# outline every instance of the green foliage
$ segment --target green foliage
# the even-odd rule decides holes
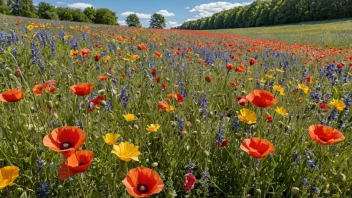
[[[150,22],[150,28],[154,28],[163,29],[165,26],[166,28],[166,21],[164,16],[160,14],[155,13],[155,14],[152,15]]]
[[[313,0],[257,0],[249,5],[235,8],[217,13],[210,17],[202,18],[195,21],[190,21],[186,22],[179,27],[179,29],[212,29],[235,28],[254,27],[272,25],[296,23],[308,21],[313,21],[337,19],[343,18],[352,17],[352,0],[321,0],[317,1]]]
[[[9,12],[9,8],[7,4],[6,4],[4,0],[0,0],[0,13],[3,14],[8,14]]]
[[[52,19],[57,20],[59,18],[55,10],[55,7],[48,3],[42,2],[40,2],[38,6],[38,14],[39,18],[48,19]]]
[[[126,20],[126,24],[131,27],[141,27],[140,21],[139,17],[135,14],[131,14],[127,16]]]
[[[94,22],[96,17],[96,11],[93,7],[89,7],[85,9],[83,13],[86,15],[91,22]]]
[[[95,20],[94,22],[98,24],[118,25],[117,20],[116,13],[105,8],[101,8],[96,10],[96,15]]]

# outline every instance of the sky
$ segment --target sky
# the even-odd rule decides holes
[[[145,0],[130,0],[126,1],[120,0],[48,0],[33,0],[34,4],[37,5],[40,1],[46,2],[58,7],[67,7],[79,9],[83,9],[87,7],[102,8],[107,8],[117,13],[116,14],[120,25],[125,25],[125,19],[129,14],[136,13],[140,19],[143,27],[148,27],[150,18],[152,14],[157,13],[162,14],[166,19],[167,28],[178,26],[184,22],[210,16],[215,13],[235,7],[250,4],[252,0],[226,0],[222,1],[210,0],[155,0],[151,1]]]

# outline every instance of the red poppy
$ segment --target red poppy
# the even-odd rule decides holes
[[[97,62],[100,61],[101,57],[100,55],[96,55],[95,58],[96,63]]]
[[[193,189],[196,182],[196,177],[191,173],[187,173],[184,177],[185,181],[184,182],[184,187],[186,191],[189,191]]]
[[[65,127],[60,127],[53,130],[50,135],[46,135],[43,139],[43,145],[54,151],[62,153],[65,157],[66,157],[70,156],[73,152],[82,146],[85,142],[85,132],[79,128],[70,126],[63,126]]]
[[[242,72],[247,68],[243,65],[239,65],[241,66],[236,67],[235,71],[238,72]]]
[[[138,85],[138,88],[141,88],[142,86],[142,84],[140,82]]]
[[[21,88],[14,88],[16,89],[12,89],[4,92],[0,94],[0,102],[10,103],[12,102],[16,102],[22,100],[26,96],[27,92],[22,93],[21,90]]]
[[[137,49],[138,47],[138,50],[148,50],[148,47],[146,46],[147,45],[142,44],[138,45]]]
[[[158,84],[160,81],[160,77],[156,77],[155,79]]]
[[[92,90],[94,86],[94,83],[85,83],[81,84],[77,84],[70,87],[70,90],[75,94],[79,96],[84,96],[90,94],[90,93]]]
[[[151,70],[152,75],[155,76],[157,72],[157,70],[155,68]]]
[[[167,86],[166,83],[162,83],[161,86],[164,90]]]
[[[108,75],[106,74],[104,75],[99,75],[98,77],[100,81],[105,82],[108,80]]]
[[[81,51],[81,55],[83,58],[89,55],[90,53],[90,49],[82,49]]]
[[[341,62],[336,66],[340,69],[342,69],[345,65],[345,63],[343,62]]]
[[[251,137],[253,138],[246,139],[243,141],[240,147],[242,150],[246,152],[250,155],[255,158],[263,158],[271,153],[275,151],[275,148],[268,140],[257,137]]]
[[[306,78],[306,82],[310,84],[313,84],[313,81],[311,76],[310,76]]]
[[[212,81],[211,77],[207,76],[206,75],[205,79],[207,82],[211,82]]]
[[[149,197],[154,194],[160,193],[163,189],[164,187],[164,183],[163,181],[158,174],[158,173],[151,169],[149,168],[139,167],[130,170],[122,182],[125,185],[128,192],[131,196],[136,197]]]
[[[66,162],[62,163],[60,168],[58,172],[58,176],[59,180],[64,180],[74,175],[79,173],[84,172],[89,168],[92,162],[94,157],[94,153],[91,151],[86,150],[82,150],[74,153],[67,158]]]
[[[236,98],[236,102],[237,101],[239,105],[243,106],[247,106],[248,104],[248,99],[247,101],[246,97],[242,96],[240,96]]]
[[[230,140],[226,139],[224,140],[220,143],[221,142],[217,142],[217,144],[219,147],[223,147],[227,146],[227,145],[229,141]]]
[[[22,73],[21,70],[17,69],[15,73],[16,76],[19,77],[23,74]]]
[[[95,106],[100,106],[101,102],[106,98],[102,95],[99,96],[89,101],[90,106],[89,111],[92,112],[94,110]]]
[[[257,64],[257,60],[253,58],[250,58],[250,65],[252,65]]]
[[[264,90],[255,90],[246,96],[247,100],[253,104],[254,106],[259,107],[266,108],[274,105],[279,102],[278,101],[271,92]]]
[[[168,108],[169,106],[169,104],[168,103],[164,101],[160,101],[159,103],[158,101],[158,109],[163,109],[164,110]]]
[[[32,90],[35,95],[42,95],[43,93],[43,89],[47,92],[54,93],[55,91],[55,87],[56,81],[54,80],[51,80],[47,81],[47,82],[43,84],[39,84],[35,85],[33,89]]]
[[[329,107],[328,104],[320,103],[319,106],[321,110],[326,111],[330,108]]]
[[[266,118],[266,122],[271,123],[273,121],[273,117],[270,115],[269,114]]]
[[[230,82],[231,86],[235,87],[239,85],[239,83],[237,82]]]
[[[155,52],[154,55],[156,58],[162,58],[162,54],[158,52]]]
[[[323,145],[328,145],[336,143],[344,140],[345,138],[343,134],[339,131],[338,130],[331,127],[317,124],[318,125],[313,125],[308,128],[308,131],[310,136],[312,140],[319,143]]]
[[[226,66],[227,70],[231,70],[234,69],[234,65],[233,65],[229,63],[227,63]]]

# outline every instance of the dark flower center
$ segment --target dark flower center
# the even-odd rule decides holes
[[[80,166],[81,166],[85,164],[86,163],[81,162],[77,165]]]
[[[145,193],[149,190],[148,189],[147,185],[142,184],[138,184],[137,186],[137,190],[141,193]]]
[[[319,139],[325,142],[328,142],[328,140],[324,138],[320,137]]]
[[[64,150],[71,148],[72,147],[71,143],[67,142],[63,142],[62,144],[61,142],[61,148],[59,149]]]

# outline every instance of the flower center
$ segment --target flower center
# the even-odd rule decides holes
[[[81,166],[85,164],[86,163],[81,162],[77,165],[80,166]]]
[[[142,184],[138,184],[137,186],[137,190],[141,193],[146,193],[148,191],[148,187],[146,185]]]
[[[65,150],[71,148],[71,146],[72,148],[71,143],[67,142],[63,142],[61,145],[61,150]]]
[[[328,140],[324,138],[322,138],[320,137],[319,139],[325,142],[328,142]]]

